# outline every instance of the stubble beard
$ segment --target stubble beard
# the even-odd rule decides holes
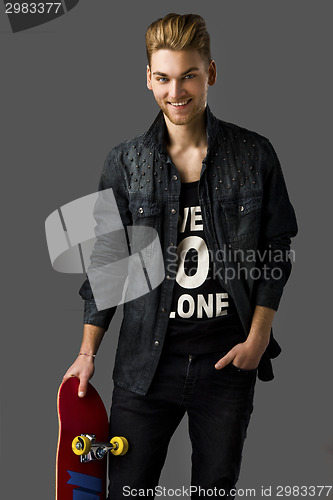
[[[164,114],[165,114],[172,124],[177,125],[187,125],[191,123],[206,107],[206,96],[203,96],[193,107],[188,113],[183,116],[175,116],[166,101],[162,100],[157,101],[158,104]]]

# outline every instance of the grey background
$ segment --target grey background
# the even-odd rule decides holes
[[[259,498],[261,485],[332,485],[331,314],[331,224],[329,220],[332,175],[331,82],[331,4],[327,1],[190,1],[177,2],[82,0],[75,9],[53,22],[25,32],[12,34],[1,3],[0,8],[1,102],[1,176],[2,252],[1,285],[2,292],[1,351],[1,489],[6,498],[32,497],[43,500],[54,497],[54,469],[57,438],[56,393],[62,377],[76,356],[81,341],[82,301],[77,292],[84,276],[55,273],[50,265],[44,231],[44,221],[49,214],[62,205],[96,190],[104,158],[114,145],[147,129],[157,112],[157,107],[145,83],[145,61],[144,31],[151,22],[169,12],[197,12],[205,17],[212,40],[212,52],[218,66],[218,82],[210,89],[209,103],[216,116],[257,131],[270,138],[281,160],[290,194],[298,217],[300,232],[294,243],[296,263],[274,323],[276,335],[284,352],[274,363],[276,378],[272,383],[257,383],[255,410],[247,438],[239,487],[256,488]],[[190,451],[185,419],[173,439],[160,484],[171,488],[189,484]],[[111,376],[117,333],[121,316],[119,310],[98,354],[94,382],[108,407],[111,399]]]

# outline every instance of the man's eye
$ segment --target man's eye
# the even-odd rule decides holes
[[[195,75],[191,74],[187,75],[186,74],[185,79],[191,79],[195,77]]]
[[[166,79],[168,78],[163,77],[159,77],[158,79],[157,77],[157,81],[162,82],[162,83],[168,80]]]

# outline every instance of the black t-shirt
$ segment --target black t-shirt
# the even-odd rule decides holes
[[[221,351],[245,340],[245,334],[238,315],[233,299],[220,284],[205,239],[205,235],[198,197],[198,181],[187,183],[182,183],[180,198],[180,208],[177,249],[178,259],[177,263],[178,267],[175,283],[171,309],[165,345],[167,351],[196,354]]]

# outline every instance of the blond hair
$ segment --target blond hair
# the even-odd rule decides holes
[[[193,49],[198,51],[207,64],[207,68],[212,60],[210,50],[210,37],[204,20],[200,15],[192,14],[178,15],[180,14],[170,13],[163,18],[159,18],[148,27],[145,37],[146,43],[146,51],[149,65],[151,65],[151,57],[154,52],[163,49],[173,50],[177,51]]]

